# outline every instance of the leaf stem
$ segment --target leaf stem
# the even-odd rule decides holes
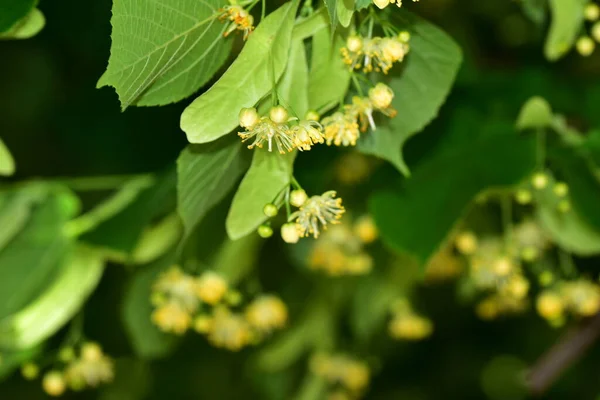
[[[508,195],[503,195],[501,199],[501,212],[505,241],[505,251],[509,252],[512,245],[513,237],[512,209],[512,198]]]
[[[355,73],[353,71],[351,75],[353,83],[359,94],[362,98],[364,95],[361,85],[357,78]]]
[[[537,162],[539,170],[543,170],[545,166],[546,158],[546,132],[544,128],[538,128],[536,132],[536,140],[537,144],[536,153]]]

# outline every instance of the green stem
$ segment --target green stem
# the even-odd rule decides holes
[[[537,154],[536,154],[538,169],[543,170],[545,166],[546,158],[546,132],[544,128],[538,128],[536,132],[537,149],[536,150]]]
[[[289,223],[291,215],[290,199],[289,201],[290,195],[290,187],[288,186],[286,191],[285,198],[285,203],[287,216],[287,220]]]
[[[577,270],[571,255],[564,250],[559,248],[558,251],[559,259],[559,263],[560,267],[566,278],[574,278],[577,274]]]
[[[360,85],[356,76],[353,71],[353,73],[351,75],[353,83],[356,89],[361,97],[364,97],[364,94],[361,86]]]
[[[512,198],[508,195],[503,195],[501,202],[501,208],[502,222],[504,231],[505,243],[505,251],[509,252],[512,244],[513,236],[512,210]]]
[[[261,22],[265,19],[266,11],[266,0],[262,0],[262,4],[261,17]]]

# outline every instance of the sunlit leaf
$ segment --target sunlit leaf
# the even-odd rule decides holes
[[[544,52],[547,59],[551,61],[555,61],[565,55],[572,47],[581,30],[584,20],[584,10],[587,0],[550,0],[549,3],[552,16],[552,20],[544,48]]]
[[[0,176],[9,176],[14,174],[15,170],[15,163],[13,158],[10,152],[6,146],[0,137]]]
[[[36,0],[3,0],[0,4],[0,33],[8,31],[31,11],[36,4]]]
[[[42,30],[45,25],[45,18],[40,9],[34,8],[23,18],[19,21],[9,30],[0,34],[0,39],[27,39],[33,37]],[[0,161],[2,158],[0,153],[0,155]]]
[[[336,10],[339,22],[340,22],[341,26],[345,27],[349,26],[354,12],[355,0],[336,0]]]
[[[551,107],[545,99],[536,96],[531,98],[524,104],[517,119],[516,126],[519,130],[542,128],[546,128],[551,126],[554,118]]]
[[[137,264],[146,264],[155,260],[164,254],[178,242],[182,232],[182,224],[180,218],[176,213],[172,213],[164,218],[156,224],[145,229],[142,233],[138,242],[131,255],[131,261]]]

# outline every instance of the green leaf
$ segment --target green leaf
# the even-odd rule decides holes
[[[521,0],[519,3],[525,15],[537,25],[539,26],[543,26],[547,18],[547,12],[546,8],[549,0]]]
[[[251,35],[237,58],[229,68],[213,86],[185,109],[181,117],[181,129],[186,133],[189,143],[206,143],[225,135],[238,126],[238,115],[240,110],[245,107],[252,107],[272,89],[272,82],[277,81],[283,72],[287,62],[296,10],[298,6],[298,0],[294,0],[285,4],[265,18]]]
[[[372,4],[373,4],[372,0],[356,0],[355,5],[356,10],[359,11],[363,9],[367,8]]]
[[[322,113],[331,109],[342,100],[348,89],[351,75],[348,66],[344,63],[339,51],[344,45],[344,38],[338,33],[333,36],[333,43],[330,29],[324,29],[315,33],[312,40],[312,52],[308,91],[310,108],[318,111]]]
[[[43,201],[46,197],[48,193],[48,187],[43,184],[33,183],[12,192],[6,192],[0,193],[0,227],[3,227],[0,231],[0,251],[22,230],[30,218],[33,206]]]
[[[241,155],[242,143],[236,138],[229,138],[229,140],[222,140],[206,145],[191,145],[183,150],[177,161],[177,170],[178,212],[184,224],[186,237],[187,237],[210,209],[220,201],[233,187],[247,167],[247,163]]]
[[[172,251],[162,258],[138,271],[133,277],[124,297],[122,312],[122,316],[125,328],[135,353],[140,357],[146,359],[162,358],[172,352],[181,339],[176,336],[163,333],[151,322],[151,315],[153,308],[150,299],[152,286],[158,275],[176,262],[175,251]]]
[[[331,25],[333,31],[335,31],[335,29],[338,23],[337,10],[337,6],[338,0],[324,0],[324,3],[328,12],[330,19],[330,27]]]
[[[522,108],[517,119],[516,126],[518,130],[533,129],[546,128],[552,126],[554,118],[552,110],[550,105],[544,98],[536,96],[529,99]]]
[[[175,102],[189,96],[208,81],[224,63],[231,49],[231,40],[222,38],[227,25],[218,21],[219,9],[225,3],[221,0],[183,0],[179,1],[157,0],[150,2],[142,2],[131,0],[114,0],[111,23],[113,27],[111,53],[107,70],[99,80],[96,87],[112,86],[117,90],[123,110],[131,105],[144,106],[162,105]]]
[[[276,197],[289,185],[293,170],[293,164],[296,153],[281,155],[275,152],[270,152],[260,149],[255,149],[251,166],[241,183],[235,195],[226,220],[227,235],[233,240],[241,238],[255,231],[267,218],[263,212],[264,205],[275,201]]]
[[[576,211],[562,212],[557,209],[556,205],[542,204],[537,205],[537,216],[543,229],[551,238],[556,244],[567,251],[580,256],[591,256],[600,253],[600,232],[592,229],[586,221],[580,217]]]
[[[581,147],[583,151],[591,160],[595,164],[597,168],[600,168],[600,130],[592,130],[588,135],[586,139],[582,144]]]
[[[0,4],[0,33],[8,31],[31,11],[36,4],[36,0],[3,0]]]
[[[3,142],[0,137],[0,176],[9,176],[14,174],[15,170],[15,165],[14,160],[9,150]]]
[[[296,113],[299,118],[303,118],[306,113],[309,109],[308,84],[308,67],[304,45],[301,40],[294,40],[290,47],[290,53],[287,67],[278,85],[278,92],[280,101],[291,108]]]
[[[316,33],[324,29],[326,29],[330,26],[327,18],[327,14],[326,9],[322,8],[314,13],[309,17],[298,21],[294,27],[292,35],[292,40],[303,40],[308,38],[312,36]]]
[[[162,256],[178,242],[182,232],[182,224],[180,218],[176,213],[172,213],[164,218],[156,224],[145,229],[142,233],[138,242],[131,255],[131,261],[136,264],[146,264],[151,262]]]
[[[17,312],[36,298],[60,272],[61,262],[65,257],[73,241],[64,234],[64,225],[71,217],[77,213],[78,200],[73,194],[65,190],[55,189],[43,202],[35,207],[26,225],[8,244],[0,253],[0,319]]]
[[[9,30],[0,34],[0,39],[27,39],[33,37],[42,30],[45,25],[45,18],[40,9],[34,8],[24,18],[19,21]]]
[[[14,349],[25,349],[33,346],[43,341],[54,334],[76,314],[83,305],[100,280],[104,267],[103,259],[99,252],[79,246],[72,252],[61,266],[56,277],[47,289],[43,290],[34,301],[18,312],[0,321],[0,347]]]
[[[398,190],[377,193],[370,198],[369,207],[384,241],[395,250],[413,255],[424,265],[440,246],[459,218],[463,215],[472,199],[479,193],[490,187],[514,185],[526,177],[534,170],[536,163],[534,137],[521,138],[513,131],[511,126],[503,124],[494,126],[489,124],[477,131],[464,132],[460,130],[450,131],[436,147],[431,155],[415,166],[413,176]]]
[[[222,245],[212,265],[212,269],[224,276],[232,287],[246,276],[247,276],[256,262],[257,256],[263,241],[258,235],[250,235],[243,238],[233,241],[226,239]]]
[[[572,47],[581,30],[584,20],[584,10],[587,0],[550,0],[549,2],[552,15],[552,20],[544,49],[544,53],[547,59],[551,61],[555,61],[564,56]]]
[[[408,139],[423,129],[430,121],[436,117],[452,86],[461,63],[462,57],[460,49],[450,37],[438,28],[410,13],[401,13],[411,22],[411,50],[406,59],[404,70],[400,73],[395,73],[388,84],[394,92],[393,106],[398,111],[398,115],[386,124],[379,127],[374,131],[363,135],[358,143],[358,149],[363,153],[375,155],[388,161],[404,174],[408,176],[409,170],[402,155],[402,148]]]
[[[337,0],[336,7],[338,19],[341,25],[346,28],[350,25],[354,11],[354,6],[355,0]]]
[[[115,379],[106,386],[101,389],[98,398],[100,400],[139,400],[147,398],[150,388],[150,384],[153,380],[152,371],[149,364],[141,360],[130,358],[118,358],[115,363]]]

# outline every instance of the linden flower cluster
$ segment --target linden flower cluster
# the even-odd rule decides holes
[[[49,396],[58,397],[65,393],[68,388],[74,391],[80,391],[89,387],[94,388],[102,384],[111,382],[114,377],[114,365],[112,360],[104,354],[100,346],[96,343],[91,342],[87,342],[82,344],[77,355],[74,348],[70,347],[61,349],[58,356],[58,362],[65,367],[62,369],[53,369],[45,373],[42,379],[42,388]],[[39,367],[33,363],[26,363],[21,368],[21,373],[26,379],[33,380],[39,375]]]
[[[346,46],[340,50],[345,64],[346,64],[353,70],[362,68],[365,73],[373,71],[387,73],[392,67],[394,63],[401,62],[409,51],[410,34],[404,30],[396,36],[388,37],[379,37],[367,38],[356,35],[349,36],[346,42]]]
[[[600,286],[588,280],[582,279],[573,281],[561,282],[552,288],[544,290],[538,297],[536,301],[536,309],[539,315],[554,325],[562,325],[565,320],[566,314],[570,313],[575,316],[584,317],[590,317],[600,312]]]
[[[319,377],[324,378],[331,388],[339,387],[331,391],[328,397],[330,399],[355,399],[360,398],[368,386],[370,379],[370,371],[367,364],[342,354],[333,354],[319,353],[312,356],[310,363],[310,369],[312,373]]]
[[[234,0],[229,0],[229,4],[218,11],[222,14],[218,17],[222,21],[230,21],[230,23],[223,35],[226,37],[234,31],[236,30],[243,31],[243,40],[247,39],[249,35],[254,29],[253,23],[254,21],[253,16],[243,7]]]
[[[368,97],[353,97],[352,104],[344,105],[343,112],[339,111],[323,119],[324,137],[328,145],[334,144],[336,146],[355,146],[360,137],[360,133],[366,131],[369,126],[372,130],[376,130],[376,125],[372,114],[377,111],[391,118],[395,117],[397,113],[392,106],[392,102],[394,95],[393,90],[383,83],[378,83],[376,86],[370,89]]]
[[[401,340],[416,341],[422,340],[430,336],[433,331],[433,324],[431,320],[416,313],[412,308],[409,302],[405,299],[398,299],[392,307],[392,317],[388,325],[388,330],[391,337]]]
[[[352,227],[343,223],[332,227],[324,232],[320,240],[315,242],[308,259],[308,267],[316,271],[321,270],[331,276],[358,275],[368,274],[371,270],[373,265],[373,259],[365,250],[365,245],[372,243],[377,239],[378,235],[377,229],[371,217],[366,215],[356,220]]]
[[[379,9],[383,9],[387,7],[390,4],[396,4],[397,7],[402,7],[402,0],[373,0],[373,2]],[[413,0],[413,2],[416,2],[420,0],[418,0]]]
[[[533,204],[537,197],[544,196],[544,203],[548,204],[549,201],[553,201],[552,204],[558,211],[565,213],[571,211],[571,203],[568,198],[569,188],[567,184],[563,182],[555,182],[553,177],[549,173],[543,172],[539,172],[534,174],[526,185],[516,190],[515,195],[515,200],[518,204],[527,205]]]
[[[279,153],[284,154],[295,149],[302,151],[309,150],[316,144],[320,144],[324,143],[323,128],[319,122],[319,115],[313,111],[309,111],[304,119],[299,121],[295,117],[290,117],[288,112],[284,106],[275,106],[269,110],[269,115],[260,117],[256,108],[245,108],[240,111],[239,118],[240,126],[246,130],[238,133],[243,142],[252,139],[252,143],[247,147],[250,149],[257,147],[262,148],[266,142],[268,152],[273,151],[274,143]],[[294,125],[289,124],[294,121],[297,121]]]
[[[588,35],[584,35],[579,38],[576,43],[576,48],[579,54],[586,57],[591,55],[594,51],[596,47],[596,42],[600,42],[600,6],[591,0],[586,6],[584,12],[585,19],[591,24]]]

